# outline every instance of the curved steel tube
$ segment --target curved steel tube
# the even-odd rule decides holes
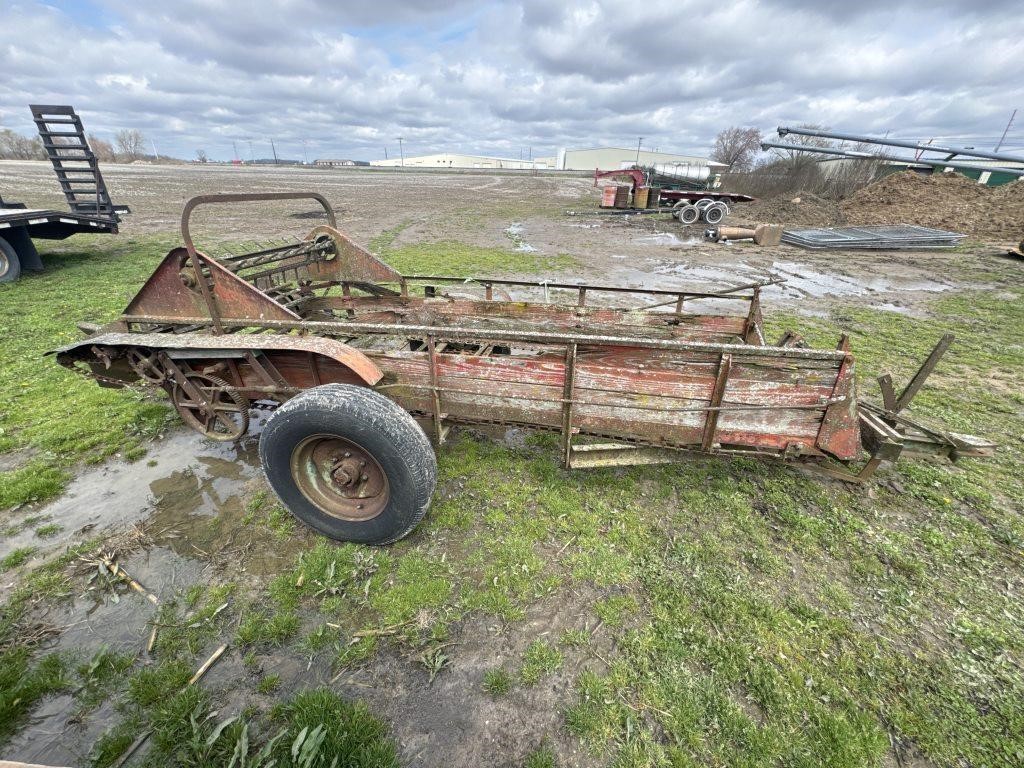
[[[181,232],[185,246],[191,255],[195,255],[195,247],[189,229],[189,220],[192,212],[196,207],[207,204],[224,203],[251,202],[273,200],[312,199],[320,203],[328,217],[329,225],[333,228],[337,228],[335,213],[327,199],[317,192],[276,192],[271,193],[213,194],[193,197],[185,205],[182,213],[181,226]]]

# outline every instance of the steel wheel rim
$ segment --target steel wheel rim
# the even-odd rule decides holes
[[[390,499],[390,489],[386,473],[372,454],[354,441],[333,434],[315,434],[305,438],[293,449],[290,461],[290,470],[296,485],[305,498],[324,513],[336,518],[353,522],[365,522],[383,513]]]
[[[245,433],[248,427],[248,403],[242,396],[222,388],[228,386],[227,382],[216,377],[192,372],[185,374],[185,378],[194,386],[206,393],[212,390],[216,390],[211,411],[204,403],[193,401],[178,382],[174,382],[171,394],[173,403],[180,416],[187,425],[209,439],[226,442],[237,440]]]
[[[8,258],[6,254],[0,251],[0,278],[6,275],[10,270],[11,266],[11,262]]]

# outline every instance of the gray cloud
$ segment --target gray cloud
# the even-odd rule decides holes
[[[267,156],[271,137],[282,155],[302,157],[304,140],[311,155],[348,155],[372,160],[404,136],[407,152],[464,151],[518,155],[521,148],[532,147],[535,155],[553,154],[560,145],[631,144],[641,134],[648,146],[703,153],[719,129],[740,123],[770,130],[780,123],[811,121],[849,130],[887,131],[904,136],[960,137],[978,144],[994,143],[1014,106],[1024,106],[1024,85],[1018,75],[1024,60],[1024,20],[1011,2],[831,2],[747,0],[718,5],[701,0],[651,0],[628,7],[607,0],[561,3],[527,0],[484,5],[456,0],[442,6],[430,0],[383,0],[370,4],[338,4],[324,0],[253,0],[244,6],[224,0],[96,0],[64,8],[26,0],[0,0],[0,125],[31,133],[28,102],[74,103],[83,114],[91,131],[107,138],[123,127],[139,128],[156,141],[161,151],[189,158],[198,147],[221,159],[231,156],[231,142],[253,140],[258,155]],[[1024,117],[1010,144],[1024,147]]]

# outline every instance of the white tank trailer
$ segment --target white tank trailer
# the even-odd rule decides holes
[[[690,163],[657,163],[651,166],[645,166],[644,170],[648,173],[649,182],[652,186],[656,186],[660,183],[664,185],[680,185],[691,187],[714,189],[719,187],[721,183],[719,174],[714,172],[712,166]],[[623,163],[620,167],[624,169],[638,167],[630,163]]]
[[[656,179],[664,179],[672,183],[681,184],[705,185],[709,188],[717,188],[720,184],[720,177],[707,165],[667,163],[657,163],[652,166],[652,176]]]

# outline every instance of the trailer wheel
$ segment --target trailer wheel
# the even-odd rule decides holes
[[[699,209],[692,205],[687,205],[680,208],[677,213],[677,218],[682,224],[687,225],[692,224],[697,221],[700,215]]]
[[[410,414],[391,400],[365,387],[345,384],[329,384],[306,390],[279,407],[267,422],[260,440],[260,458],[266,477],[279,498],[295,517],[330,538],[374,545],[390,544],[409,534],[426,513],[436,484],[437,464],[431,443]]]
[[[718,204],[714,204],[707,207],[703,212],[703,219],[709,224],[717,224],[722,221],[727,211],[726,206]]]
[[[12,282],[18,279],[20,275],[21,269],[20,261],[14,247],[2,237],[0,237],[0,283],[7,282]]]

